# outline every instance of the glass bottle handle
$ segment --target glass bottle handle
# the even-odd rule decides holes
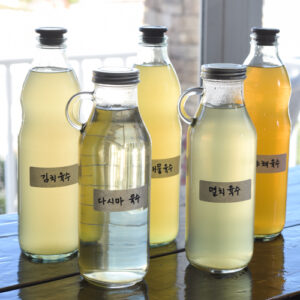
[[[193,123],[194,119],[194,117],[190,117],[187,112],[186,112],[184,107],[185,107],[186,102],[190,96],[194,95],[198,95],[197,94],[201,96],[203,95],[203,88],[201,87],[193,87],[195,88],[190,88],[183,92],[180,97],[178,103],[178,112],[180,117],[183,121],[189,125],[190,125]],[[186,96],[186,100],[185,98]]]
[[[91,95],[91,101],[94,102],[93,98],[92,96],[94,92],[81,92],[74,94],[68,101],[65,110],[65,114],[68,121],[72,127],[80,131],[85,124],[86,123],[81,123],[74,114],[73,112],[71,103],[75,100],[75,98],[81,95],[86,94]]]

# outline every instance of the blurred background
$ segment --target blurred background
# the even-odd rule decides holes
[[[274,27],[280,29],[279,49],[281,58],[287,67],[292,85],[293,91],[290,103],[290,112],[293,128],[290,150],[290,166],[296,165],[299,126],[297,120],[300,106],[300,36],[297,30],[300,26],[300,0],[294,0],[0,0],[0,35],[1,39],[0,60],[0,184],[0,214],[17,211],[17,138],[21,122],[20,96],[23,82],[30,66],[37,42],[34,29],[43,26],[62,26],[67,28],[67,54],[84,90],[92,90],[91,77],[92,69],[105,65],[133,65],[135,60],[139,33],[138,29],[142,24],[163,25],[169,27],[169,54],[177,72],[183,89],[199,84],[199,72],[201,63],[224,62],[242,63],[249,52],[249,33],[252,26]],[[189,110],[194,110],[193,104]],[[194,100],[194,106],[198,104]]]

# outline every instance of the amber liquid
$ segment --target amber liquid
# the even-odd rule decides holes
[[[260,67],[247,67],[247,77],[244,85],[245,101],[248,112],[256,128],[257,134],[257,155],[266,155],[287,154],[287,161],[288,163],[290,129],[290,121],[288,111],[288,107],[291,91],[289,79],[285,67],[270,67],[266,68]],[[284,172],[272,173],[257,173],[256,180],[255,228],[254,231],[256,237],[270,237],[275,236],[280,233],[283,228],[285,221],[287,186],[287,177],[288,165]]]

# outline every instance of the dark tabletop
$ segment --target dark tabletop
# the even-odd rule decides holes
[[[117,299],[141,300],[146,299],[156,300],[199,299],[280,299],[300,299],[300,167],[296,167],[289,170],[289,176],[286,226],[280,237],[268,243],[255,242],[254,254],[248,268],[240,273],[224,276],[214,276],[196,269],[189,264],[186,258],[184,248],[184,218],[185,214],[184,199],[184,190],[181,191],[180,220],[180,227],[179,234],[175,242],[165,247],[151,249],[151,255],[149,271],[143,283],[126,289],[114,290],[106,290],[92,286],[84,281],[79,275],[77,263],[77,257],[65,262],[49,264],[38,264],[30,261],[22,255],[18,244],[17,221],[17,214],[0,215],[0,299],[24,299],[28,300],[43,299]]]

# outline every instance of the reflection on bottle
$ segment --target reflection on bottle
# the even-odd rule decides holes
[[[252,299],[251,294],[251,274],[248,269],[245,269],[240,272],[232,274],[224,275],[214,275],[197,269],[191,265],[188,265],[185,271],[185,283],[186,287],[185,292],[185,299],[191,300],[202,299],[213,300],[217,299],[244,300]]]
[[[148,300],[147,286],[145,282],[140,283],[130,287],[121,289],[106,289],[100,288],[90,284],[83,280],[80,285],[80,288],[77,300],[103,299],[108,300],[120,300],[124,299],[129,300]]]
[[[177,245],[175,240],[173,242],[165,246],[157,248],[151,248],[150,251],[151,262],[149,266],[149,270],[145,278],[148,285],[148,291],[149,299],[166,299],[179,300],[176,283],[178,263],[177,262],[177,254],[169,254],[161,257],[157,257],[165,253],[169,253],[177,250]]]
[[[253,281],[252,291],[253,299],[265,299],[282,293],[285,281],[284,276],[284,239],[282,235],[280,235],[274,240],[268,243],[258,242],[255,243],[254,251],[254,255],[249,267],[252,275]]]

